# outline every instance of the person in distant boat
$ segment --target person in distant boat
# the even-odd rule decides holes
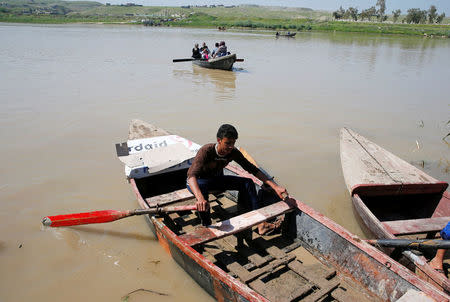
[[[210,51],[208,47],[204,41],[202,44],[202,47],[200,49],[202,53],[206,50],[208,53],[209,55]]]
[[[194,159],[192,164],[187,173],[187,189],[194,195],[197,200],[196,205],[203,225],[210,225],[211,221],[209,209],[208,198],[209,192],[216,191],[234,190],[239,191],[238,203],[246,209],[254,210],[260,208],[260,203],[256,191],[255,185],[250,178],[228,175],[224,175],[223,170],[228,163],[234,160],[244,169],[255,176],[272,189],[282,200],[287,192],[285,188],[278,185],[274,182],[266,177],[257,167],[248,161],[238,149],[234,147],[238,134],[234,126],[228,124],[224,124],[218,129],[217,136],[217,143],[212,143],[202,146]],[[258,225],[258,232],[262,235],[272,231],[279,227],[279,223],[271,223],[265,222]]]
[[[217,42],[216,41],[215,46],[211,53],[211,56],[214,57],[214,56],[217,51],[219,47],[219,43]]]
[[[209,53],[208,49],[204,49],[202,52],[202,59],[207,60],[209,59]]]
[[[192,50],[192,58],[197,59],[201,59],[202,55],[201,56],[201,51],[200,51],[198,43],[197,42],[194,46],[194,48]]]
[[[437,271],[441,273],[444,273],[443,266],[443,262],[446,251],[445,249],[438,249],[435,256],[429,263],[430,266]],[[443,240],[450,240],[450,222],[448,222],[448,223],[440,233]]]
[[[276,35],[277,36],[279,36],[279,32],[277,30]]]
[[[220,57],[224,56],[228,54],[227,50],[227,46],[226,46],[224,41],[222,41],[219,43],[219,47],[217,51],[214,56],[214,58],[216,57]]]

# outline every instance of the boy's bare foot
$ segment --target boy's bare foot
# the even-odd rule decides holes
[[[428,263],[432,268],[441,273],[444,273],[443,266],[443,261],[446,249],[439,249],[438,250],[434,258],[429,262]]]
[[[267,235],[271,234],[275,231],[279,229],[280,225],[280,224],[264,222],[258,225],[258,231],[259,235]]]
[[[432,268],[441,273],[445,272],[443,270],[442,260],[441,262],[440,259],[437,259],[435,258],[433,259],[428,263]]]

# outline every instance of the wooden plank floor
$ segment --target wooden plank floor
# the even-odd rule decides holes
[[[302,246],[301,242],[287,239],[280,234],[261,236],[251,229],[243,232],[200,245],[197,250],[215,264],[272,301],[340,301],[344,302],[359,301],[379,301],[369,296],[366,290],[345,277],[339,275],[334,269],[327,266],[321,262]],[[238,214],[237,204],[222,194],[216,198],[210,195],[210,203],[212,210],[212,217],[213,223],[228,219]],[[185,234],[194,231],[199,221],[195,213],[171,213],[165,217],[165,222],[179,234]],[[194,201],[183,200],[185,203]]]

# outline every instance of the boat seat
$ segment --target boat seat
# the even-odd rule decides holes
[[[294,209],[294,206],[291,205],[284,201],[280,201],[271,205],[236,216],[224,221],[204,227],[199,227],[192,232],[180,236],[181,239],[191,246],[197,245],[225,237],[242,231],[265,221],[283,214]]]
[[[184,201],[195,197],[194,196],[188,189],[181,189],[172,192],[155,196],[151,197],[145,199],[149,207],[158,207],[163,205],[167,205],[172,203]],[[217,195],[215,194],[223,193],[223,191],[211,191],[210,194]]]
[[[151,197],[145,199],[147,203],[150,207],[158,207],[164,205],[170,204],[171,203],[183,201],[194,197],[194,195],[186,189],[180,189],[182,190],[178,190],[165,194],[163,194]]]
[[[386,221],[382,222],[382,225],[387,228],[388,231],[395,235],[399,235],[416,234],[432,232],[437,232],[441,231],[450,220],[450,217],[435,217],[431,218],[415,219],[408,220]]]

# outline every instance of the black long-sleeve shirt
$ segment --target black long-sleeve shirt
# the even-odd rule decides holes
[[[193,48],[192,51],[192,57],[196,59],[201,59],[201,55],[200,50],[199,48]]]

